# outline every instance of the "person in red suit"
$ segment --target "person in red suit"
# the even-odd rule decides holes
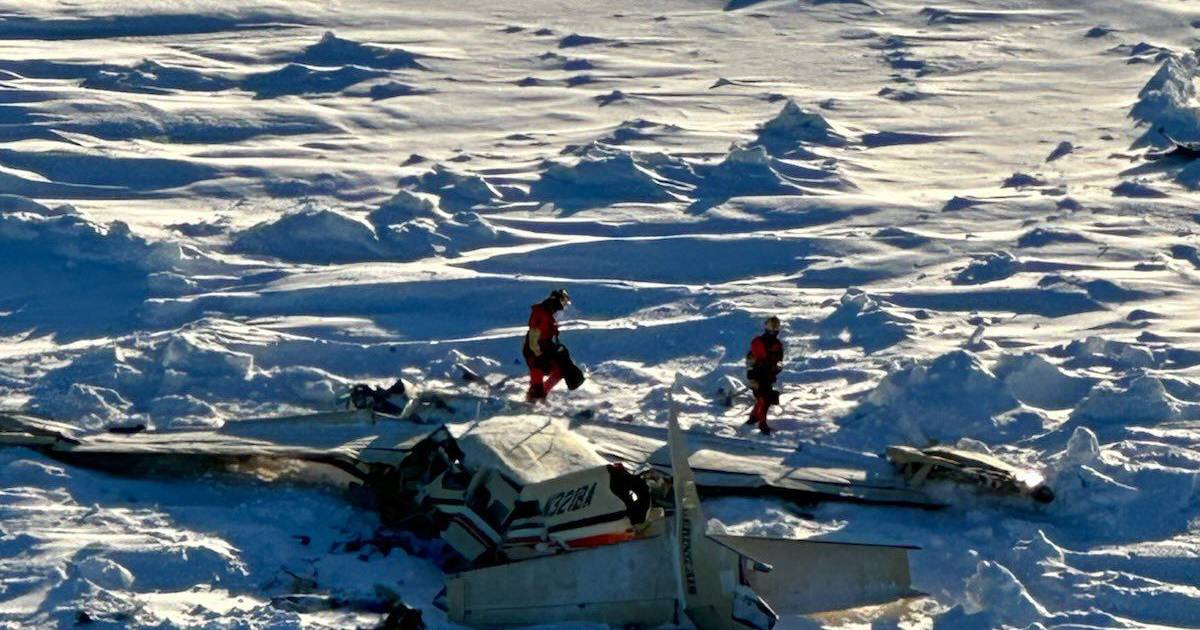
[[[562,347],[558,339],[559,330],[555,316],[571,302],[566,289],[556,289],[544,300],[532,306],[528,325],[529,327],[524,339],[523,354],[530,372],[530,385],[527,395],[527,401],[535,402],[545,399],[546,395],[563,377],[563,367],[560,363]]]
[[[751,411],[747,424],[756,424],[761,432],[770,435],[771,429],[767,423],[767,415],[770,405],[779,403],[779,392],[773,388],[779,374],[784,354],[784,347],[778,336],[781,329],[781,322],[778,317],[770,316],[764,323],[764,332],[752,340],[746,359],[748,384],[755,397],[755,404]]]

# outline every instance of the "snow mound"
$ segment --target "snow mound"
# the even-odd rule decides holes
[[[492,224],[477,213],[466,211],[461,211],[449,214],[439,209],[428,199],[406,190],[402,190],[367,216],[367,220],[374,226],[381,241],[393,259],[413,260],[429,256],[455,256],[466,250],[496,243],[502,236]]]
[[[1090,427],[1070,422],[1047,437],[1060,438],[1070,431],[1064,447],[1049,458],[1046,476],[1056,495],[1054,511],[1060,519],[1070,519],[1074,526],[1089,530],[1092,544],[1103,541],[1162,540],[1187,530],[1195,515],[1196,500],[1200,495],[1200,474],[1196,472],[1194,456],[1188,449],[1134,439],[1103,444],[1099,438],[1106,434],[1118,435],[1127,431],[1125,422],[1135,422],[1131,417],[1114,425]],[[1085,573],[1065,586],[1077,589],[1097,590],[1092,596],[1112,595],[1105,583],[1090,583]],[[1155,428],[1142,428],[1137,431],[1142,435],[1155,435]],[[1138,564],[1147,567],[1155,560],[1143,556]],[[1127,549],[1118,546],[1113,553],[1128,554]],[[1122,577],[1141,579],[1137,574],[1121,573]],[[1134,569],[1141,575],[1152,575],[1140,570]]]
[[[693,195],[711,206],[733,197],[741,197],[806,194],[805,187],[843,187],[845,183],[838,179],[836,171],[806,168],[772,158],[762,146],[742,147],[734,146],[720,162],[712,165],[699,165],[693,168],[700,178]]]
[[[1053,162],[1075,151],[1076,147],[1069,141],[1062,141],[1052,150],[1045,160],[1047,162]]]
[[[612,41],[608,39],[594,36],[582,35],[573,33],[560,39],[558,45],[559,48],[569,48],[608,43]]]
[[[1070,409],[1083,399],[1094,383],[1093,379],[1068,375],[1060,368],[1039,355],[1030,353],[1016,355],[1003,355],[998,361],[994,370],[997,378],[1002,379],[1009,392],[1018,400],[1030,406],[1046,409]]]
[[[147,410],[149,415],[153,418],[166,420],[166,426],[170,429],[195,428],[215,428],[221,425],[222,414],[213,405],[187,394],[171,394],[159,397],[150,401]]]
[[[1171,245],[1168,251],[1171,257],[1179,260],[1183,260],[1188,262],[1198,269],[1200,269],[1200,249],[1193,245],[1181,244]]]
[[[499,231],[477,213],[463,211],[451,215],[436,209],[429,200],[408,191],[402,191],[367,215],[366,220],[342,211],[307,204],[276,219],[257,224],[237,234],[230,249],[239,253],[294,262],[318,264],[346,263],[379,260],[411,261],[431,256],[448,256],[494,242],[500,237]]]
[[[45,373],[31,390],[31,410],[78,423],[87,430],[141,423],[173,428],[218,426],[225,417],[221,402],[251,393],[261,405],[308,404],[328,408],[346,388],[349,380],[313,366],[274,366],[292,353],[312,351],[304,340],[225,319],[203,318],[148,340],[129,339],[66,356],[62,365]]]
[[[865,352],[870,353],[887,348],[907,338],[912,331],[911,319],[889,312],[876,300],[862,290],[850,289],[841,297],[835,310],[818,323],[818,344],[822,347],[861,346]]]
[[[892,371],[868,394],[852,414],[841,421],[843,427],[861,431],[865,439],[880,446],[898,441],[921,445],[931,442],[953,442],[966,437],[989,443],[1030,435],[1042,429],[1042,419],[1036,414],[1023,409],[1004,381],[987,369],[976,355],[964,350],[956,350],[926,362],[921,362]]]
[[[952,283],[959,285],[969,285],[984,284],[1005,279],[1012,276],[1021,271],[1022,263],[1007,250],[974,257],[970,263],[952,278]]]
[[[1088,242],[1087,238],[1078,233],[1064,230],[1038,227],[1027,232],[1018,237],[1017,246],[1023,248],[1034,248],[1043,247],[1059,243],[1077,243]]]
[[[189,267],[198,270],[209,260],[196,250],[165,242],[152,242],[133,233],[126,223],[119,221],[103,224],[97,223],[71,206],[47,207],[22,197],[5,195],[0,200],[0,244],[0,260],[4,260],[6,251],[24,259],[25,254],[18,253],[18,246],[35,249],[42,256],[49,254],[62,259],[122,266],[147,272]]]
[[[963,210],[968,208],[986,203],[984,200],[960,196],[954,196],[943,205],[942,212],[954,212]]]
[[[261,136],[291,136],[333,131],[338,127],[316,116],[280,112],[259,114],[245,112],[237,117],[231,117],[225,111],[204,109],[173,111],[163,110],[142,102],[135,110],[99,108],[73,113],[69,121],[52,122],[54,128],[77,133],[82,133],[110,140],[123,140],[149,138],[185,144],[219,142],[238,142]]]
[[[92,556],[83,559],[75,563],[74,567],[79,576],[103,588],[111,590],[128,590],[133,586],[134,576],[129,570],[112,560],[107,558]]]
[[[1003,181],[1001,187],[1006,188],[1020,188],[1042,186],[1047,183],[1042,177],[1032,174],[1020,172],[1015,172]]]
[[[456,172],[438,163],[432,170],[419,175],[402,178],[399,183],[400,187],[437,195],[440,207],[451,212],[467,210],[480,205],[488,205],[503,198],[503,193],[480,176]]]
[[[1093,427],[1141,425],[1150,425],[1181,418],[1184,410],[1193,407],[1169,395],[1161,380],[1152,376],[1135,375],[1097,384],[1071,413],[1071,422]]]
[[[1124,181],[1113,187],[1112,192],[1113,196],[1122,197],[1147,199],[1160,198],[1168,198],[1168,194],[1155,188],[1141,181],[1136,181],[1131,180]]]
[[[428,89],[420,88],[410,84],[399,82],[389,82],[371,86],[368,92],[368,96],[373,100],[382,100],[399,97],[426,94],[430,94],[434,90]]]
[[[1200,160],[1194,160],[1182,169],[1176,175],[1176,181],[1183,186],[1192,191],[1200,190]]]
[[[1093,431],[1083,426],[1079,426],[1074,429],[1065,449],[1055,463],[1058,471],[1069,467],[1077,467],[1092,464],[1098,460],[1101,452],[1098,438]]]
[[[967,580],[965,592],[966,603],[965,608],[968,613],[985,613],[996,623],[993,627],[1004,625],[1013,626],[1028,626],[1047,616],[1048,612],[1038,601],[1033,598],[1018,578],[1006,567],[994,561],[984,560],[978,563],[975,574]]]
[[[0,214],[27,213],[43,216],[59,215],[74,212],[73,208],[69,206],[59,206],[56,210],[31,199],[17,195],[7,194],[0,194]]]
[[[321,69],[295,63],[291,63],[276,70],[248,75],[240,83],[240,88],[253,93],[258,100],[288,95],[335,93],[362,82],[386,76],[387,72],[353,65],[344,66],[334,69]]]
[[[1090,336],[1083,339],[1078,339],[1052,350],[1052,354],[1068,359],[1065,363],[1068,367],[1078,368],[1102,366],[1119,370],[1135,370],[1144,368],[1159,367],[1164,359],[1148,348],[1127,342],[1106,339],[1096,336]]]
[[[296,63],[312,66],[334,67],[350,65],[383,70],[408,69],[425,69],[417,60],[416,56],[405,50],[366,44],[337,37],[332,31],[327,31],[318,43],[309,46],[290,60]]]
[[[132,67],[111,70],[101,69],[83,81],[80,85],[85,88],[129,92],[161,94],[168,94],[172,90],[199,91],[218,91],[235,88],[238,82],[228,78],[206,74],[200,71],[189,68],[163,65],[153,60],[147,59]]]
[[[788,100],[778,115],[760,127],[754,144],[762,147],[770,154],[783,156],[799,153],[803,155],[807,154],[800,146],[806,143],[834,147],[846,146],[847,142],[845,135],[840,132],[819,113],[803,109],[792,100]]]
[[[379,237],[390,253],[390,257],[397,260],[413,260],[429,256],[455,256],[465,250],[496,242],[499,236],[498,230],[478,214],[470,212],[458,212],[448,218],[441,220],[425,218],[414,219],[400,223],[378,226]]]
[[[83,383],[71,383],[64,392],[51,395],[40,395],[29,404],[32,411],[54,418],[72,421],[82,429],[93,430],[136,423],[136,418],[132,412],[133,404],[115,390],[100,386]]]
[[[1132,107],[1129,116],[1149,128],[1139,140],[1139,144],[1165,148],[1172,146],[1172,141],[1187,142],[1200,141],[1200,104],[1197,100],[1196,78],[1198,73],[1197,58],[1193,52],[1179,55],[1171,54],[1163,61],[1158,70],[1139,92],[1137,101]]]
[[[654,158],[616,149],[601,149],[597,147],[571,165],[557,163],[550,165],[530,187],[529,197],[538,201],[549,202],[566,209],[578,209],[604,206],[622,202],[639,203],[657,203],[683,200],[684,186],[657,173],[650,161]],[[686,168],[681,163],[675,162],[676,168]]]
[[[293,262],[320,263],[344,263],[382,258],[387,254],[371,225],[360,219],[335,210],[307,205],[273,220],[261,223],[244,230],[236,237],[231,246],[232,251],[251,255],[270,257]]]
[[[529,198],[569,209],[585,209],[620,203],[659,203],[692,200],[691,210],[705,210],[736,197],[809,195],[809,189],[850,189],[854,186],[838,174],[834,160],[826,159],[814,166],[775,157],[761,144],[734,145],[717,161],[684,160],[664,153],[633,151],[617,146],[643,140],[652,140],[664,134],[678,132],[678,127],[638,119],[624,122],[609,135],[587,144],[568,146],[563,153],[580,156],[575,163],[551,162],[530,188]]]
[[[378,208],[367,215],[367,220],[376,227],[402,223],[421,218],[443,218],[445,214],[437,210],[433,202],[426,198],[406,190],[401,190],[390,199],[382,204]]]

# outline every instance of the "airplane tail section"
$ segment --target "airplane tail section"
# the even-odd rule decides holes
[[[678,409],[672,399],[669,420],[669,441],[675,509],[673,534],[677,547],[675,556],[679,598],[687,615],[700,630],[770,630],[779,618],[764,600],[756,594],[750,584],[747,573],[770,570],[770,566],[742,555],[734,548],[720,544],[707,534],[707,520],[704,516],[693,473],[688,462],[689,453],[678,419]]]
[[[678,408],[671,402],[668,434],[676,507],[674,532],[677,542],[677,569],[680,598],[689,617],[700,630],[739,629],[768,630],[774,626],[780,614],[797,615],[837,611],[890,601],[918,594],[911,589],[908,552],[916,547],[750,537],[707,533],[707,524],[696,488],[695,477],[688,462],[689,451],[678,418]]]

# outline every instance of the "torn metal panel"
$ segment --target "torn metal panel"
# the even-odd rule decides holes
[[[451,575],[446,578],[448,615],[455,622],[477,627],[527,625],[572,622],[603,623],[614,627],[674,625],[680,621],[676,616],[676,585],[673,573],[662,566],[654,567],[652,562],[670,559],[672,542],[668,536],[658,537],[572,552]]]
[[[780,614],[794,615],[844,609],[891,601],[916,594],[911,587],[908,553],[917,547],[848,543],[813,540],[795,540],[710,534],[713,539],[745,556],[771,565],[770,572],[748,572],[749,585]]]

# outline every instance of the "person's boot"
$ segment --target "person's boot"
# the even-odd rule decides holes
[[[527,392],[526,399],[528,403],[536,403],[544,401],[546,397],[545,389],[540,385],[532,385]]]
[[[758,428],[761,433],[765,435],[770,435],[772,432],[772,430],[764,420],[758,424]]]

